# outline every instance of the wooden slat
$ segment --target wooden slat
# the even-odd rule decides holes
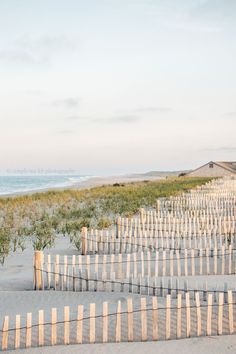
[[[47,260],[47,281],[48,289],[50,289],[51,285],[51,257],[52,256],[48,255]]]
[[[21,324],[20,315],[18,314],[16,315],[15,326],[15,349],[21,348],[20,347],[20,337],[21,333],[20,328],[20,322]]]
[[[57,343],[57,310],[56,308],[52,308],[51,311],[51,324],[52,322],[51,331],[51,345],[56,345]]]
[[[96,334],[95,330],[95,326],[96,320],[95,322],[96,310],[96,305],[95,303],[91,303],[90,306],[90,324],[89,341],[91,343],[95,343]]]
[[[127,313],[128,329],[128,340],[129,342],[133,342],[133,303],[132,298],[128,298],[130,299],[127,299],[127,309],[128,315]]]
[[[103,343],[106,343],[108,340],[108,302],[103,302]]]
[[[190,297],[189,293],[186,293],[186,336],[187,338],[190,337],[191,331],[191,322],[190,305]]]
[[[115,340],[116,342],[120,342],[121,340],[121,301],[118,301],[117,310],[116,322],[116,326],[115,331],[116,331],[115,336]]]
[[[182,307],[181,309],[182,305],[182,294],[178,294],[177,297],[177,338],[181,338],[182,334]]]
[[[32,344],[32,313],[27,313],[26,330],[25,342],[25,346],[26,348],[30,348]]]
[[[78,309],[77,322],[77,326],[76,341],[78,344],[82,344],[83,342],[83,313],[84,309],[83,305],[78,305]]]
[[[217,334],[220,335],[223,333],[222,329],[223,315],[223,308],[224,298],[224,294],[222,293],[219,294],[218,311],[217,328]]]
[[[2,350],[4,351],[8,349],[8,338],[9,322],[9,316],[5,316],[4,318],[2,332],[3,330],[2,337]]]
[[[147,339],[147,319],[146,302],[146,298],[141,298],[141,339],[142,341],[146,341]]]
[[[43,346],[44,344],[44,310],[39,310],[38,313],[38,344],[39,346]]]
[[[233,312],[233,301],[232,292],[230,289],[228,292],[228,306],[229,322],[229,332],[230,334],[234,333],[234,329]]]
[[[207,330],[206,332],[209,337],[211,335],[212,325],[212,294],[208,294],[208,298],[207,315]]]
[[[201,319],[201,314],[200,301],[200,297],[198,291],[195,295],[196,308],[197,318],[197,336],[201,336],[202,332]]]
[[[167,340],[170,339],[171,333],[171,309],[170,311],[171,303],[171,295],[167,295],[166,298],[166,338]]]
[[[70,322],[69,324],[70,316],[70,310],[69,306],[65,306],[64,309],[64,344],[66,345],[70,343]]]
[[[152,313],[153,333],[153,337],[152,337],[154,341],[158,340],[158,308],[157,297],[154,296],[152,299]]]

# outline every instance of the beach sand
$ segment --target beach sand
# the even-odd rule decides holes
[[[96,344],[75,345],[51,347],[25,349],[13,351],[16,354],[39,354],[43,353],[48,354],[54,353],[61,354],[70,354],[74,353],[89,354],[118,354],[122,353],[127,354],[141,354],[145,353],[152,354],[205,354],[236,354],[236,335],[232,335],[230,336],[217,336],[194,338],[177,340],[153,342],[120,343]],[[8,351],[5,353],[12,353],[12,351]]]
[[[122,306],[126,306],[127,298],[133,297],[134,307],[139,307],[140,295],[127,293],[95,292],[78,292],[46,290],[47,291],[33,291],[33,249],[29,246],[22,252],[18,251],[10,255],[6,260],[5,265],[0,267],[0,319],[6,315],[10,315],[10,326],[14,327],[15,315],[20,314],[22,323],[24,326],[27,312],[32,312],[33,320],[35,324],[37,320],[38,310],[44,309],[45,313],[45,321],[50,321],[50,309],[55,306],[58,310],[58,320],[63,320],[63,310],[64,306],[70,306],[71,318],[75,317],[77,312],[77,308],[79,304],[84,305],[85,316],[89,314],[89,303],[96,303],[97,314],[102,311],[102,301],[108,301],[111,311],[116,312],[117,301],[121,301]],[[101,344],[61,346],[52,347],[34,348],[27,350],[22,349],[14,352],[17,353],[63,353],[67,354],[75,352],[88,353],[116,353],[120,352],[125,353],[142,353],[147,350],[150,353],[187,353],[191,350],[192,354],[201,352],[202,354],[215,353],[223,354],[226,353],[235,353],[236,349],[236,336],[223,336],[221,337],[197,338],[178,340],[142,343],[132,343],[111,344],[101,345]],[[187,279],[190,288],[195,286],[197,281],[202,286],[207,278],[208,288],[223,288],[224,282],[228,282],[230,288],[235,289],[235,276],[220,275],[216,276],[209,276],[181,277],[181,282]],[[44,253],[66,255],[79,254],[69,243],[68,238],[58,237],[54,248]],[[158,303],[164,305],[166,299],[158,297]],[[147,303],[151,302],[151,297],[147,298]]]
[[[49,320],[50,313],[50,309],[54,307],[58,308],[58,320],[63,319],[63,307],[69,305],[71,310],[71,316],[75,315],[79,304],[84,304],[85,315],[89,313],[89,303],[94,302],[98,310],[101,311],[103,301],[107,301],[115,312],[118,300],[125,305],[127,298],[133,297],[134,307],[140,302],[140,295],[126,293],[94,292],[80,292],[44,291],[33,291],[33,256],[34,252],[31,244],[27,244],[26,248],[23,252],[19,251],[10,254],[7,258],[4,266],[0,266],[0,318],[6,315],[10,315],[10,326],[14,327],[15,315],[20,313],[22,322],[24,324],[27,312],[32,312],[33,320],[37,319],[37,312],[41,309],[45,310],[45,320]],[[93,344],[62,346],[25,349],[13,351],[17,354],[60,353],[68,354],[77,352],[85,354],[88,353],[96,353],[107,354],[111,352],[114,354],[122,352],[126,354],[133,353],[140,354],[146,351],[150,354],[155,353],[183,353],[219,354],[236,353],[236,336],[232,336],[207,337],[155,342],[139,343],[125,343]],[[226,281],[231,289],[235,289],[235,276],[219,275],[217,276],[209,276],[181,277],[181,282],[188,280],[189,288],[194,287],[196,281],[203,286],[204,282],[207,280],[209,288],[223,288]],[[131,182],[144,180],[144,177],[121,177],[97,178],[92,178],[86,181],[81,182],[78,188],[88,188],[107,184]],[[68,238],[57,236],[55,247],[49,250],[45,250],[45,254],[49,253],[52,254],[69,255],[78,254],[78,252],[69,242]],[[158,298],[158,302],[164,304],[164,298]],[[146,177],[150,180],[157,179],[156,177]]]

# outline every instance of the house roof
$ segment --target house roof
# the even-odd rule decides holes
[[[230,171],[231,172],[236,173],[236,161],[228,162],[223,161],[219,162],[213,162],[216,164],[223,168],[224,168]]]
[[[196,171],[209,164],[210,163],[212,163],[219,166],[220,167],[229,171],[234,174],[236,174],[236,161],[229,162],[223,161],[217,162],[211,161],[199,167],[194,170],[190,171],[189,173]]]

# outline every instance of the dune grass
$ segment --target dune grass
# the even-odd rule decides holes
[[[212,179],[208,178],[194,178],[180,177],[178,178],[170,178],[166,180],[146,181],[133,183],[109,185],[82,190],[76,190],[70,189],[62,191],[50,191],[42,193],[38,193],[10,198],[0,198],[0,261],[4,261],[5,257],[11,249],[15,250],[18,248],[24,249],[26,237],[31,239],[34,249],[40,250],[53,245],[56,235],[61,234],[69,237],[78,249],[80,244],[80,231],[83,226],[98,228],[106,228],[112,225],[118,215],[124,216],[128,217],[136,213],[140,207],[155,206],[157,198],[173,196],[206,183]]]

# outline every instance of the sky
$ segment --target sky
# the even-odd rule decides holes
[[[236,0],[39,0],[0,0],[0,169],[30,169],[34,168],[55,169],[76,169],[82,174],[104,175],[155,170],[178,170],[194,168],[209,161],[236,160],[236,144],[235,140],[236,124]]]

